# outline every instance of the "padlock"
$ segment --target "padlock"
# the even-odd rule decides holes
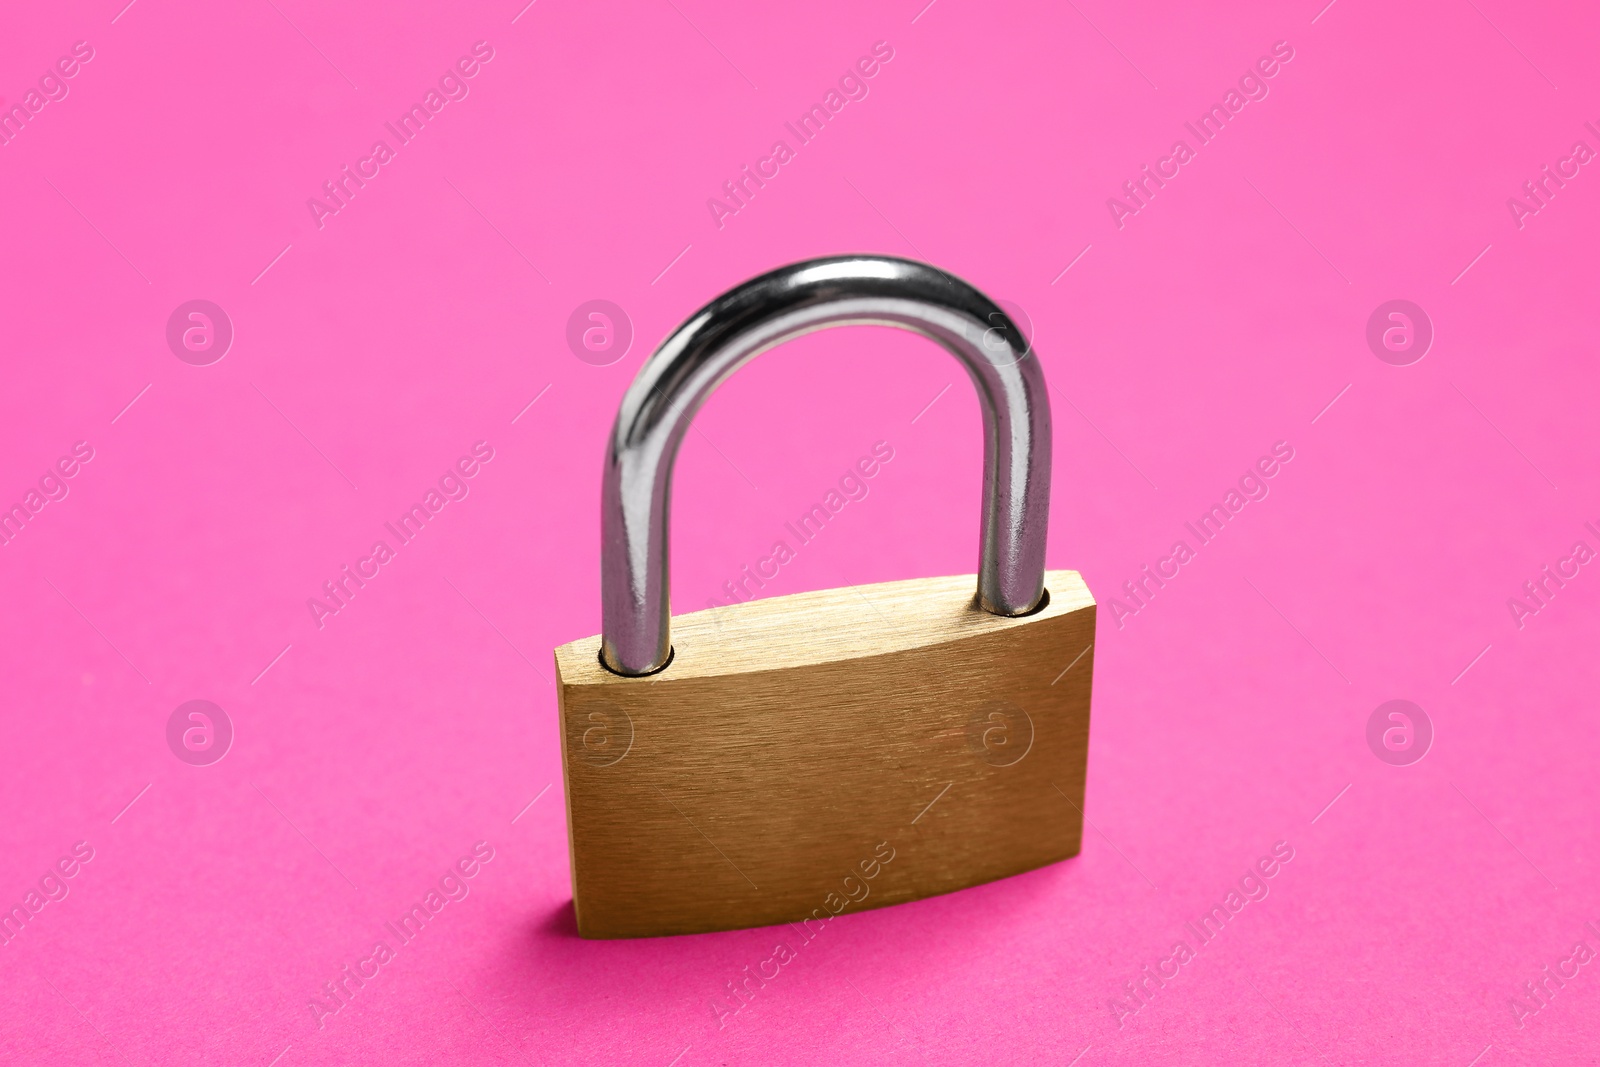
[[[1024,872],[1076,855],[1081,845],[1096,603],[1077,571],[1044,569],[1051,458],[1051,424],[1043,369],[1030,341],[1004,311],[971,285],[925,263],[874,255],[849,255],[796,263],[743,283],[697,311],[646,360],[624,397],[607,446],[602,492],[602,634],[555,649],[574,905],[579,934],[591,938],[648,937],[798,922],[809,935],[842,913],[929,897]],[[961,360],[976,386],[983,412],[985,453],[979,573],[975,576],[931,578],[769,597],[669,618],[668,511],[672,464],[694,414],[715,387],[756,354],[804,333],[844,323],[901,327],[928,337]]]

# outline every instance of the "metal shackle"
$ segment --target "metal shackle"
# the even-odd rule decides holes
[[[761,352],[808,332],[838,325],[882,325],[907,329],[933,339],[962,362],[976,386],[984,423],[984,471],[978,602],[987,611],[1000,616],[1023,616],[1037,607],[1043,595],[1051,462],[1051,420],[1044,373],[1031,344],[1005,312],[975,287],[923,262],[863,254],[814,259],[790,265],[749,280],[706,304],[665,339],[643,365],[622,400],[607,448],[602,494],[602,664],[622,676],[642,676],[661,670],[671,659],[668,526],[671,473],[682,440],[700,406],[722,381]]]

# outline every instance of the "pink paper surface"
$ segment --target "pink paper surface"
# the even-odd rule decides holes
[[[1600,517],[1593,306],[1600,225],[1600,14],[1583,4],[1423,3],[1068,5],[579,3],[98,2],[18,6],[0,40],[5,128],[0,505],[24,508],[0,551],[4,771],[0,781],[0,906],[23,909],[0,952],[0,1059],[29,1064],[1219,1064],[1543,1064],[1591,1062],[1600,1025],[1600,855],[1595,831]],[[810,943],[787,928],[629,942],[587,943],[574,934],[550,648],[598,631],[598,493],[603,439],[625,386],[655,344],[700,304],[754,274],[804,257],[867,250],[932,260],[1025,312],[1052,389],[1056,445],[1049,566],[1080,569],[1100,601],[1084,850],[1075,860],[947,897],[841,917]],[[813,335],[759,358],[709,401],[676,467],[672,574],[675,611],[706,607],[879,440],[895,459],[763,593],[973,571],[982,444],[977,404],[956,363],[920,338],[876,328]],[[582,360],[568,344],[568,318],[593,299],[624,309],[632,345]],[[491,456],[410,544],[385,531],[479,443]],[[1276,447],[1291,453],[1207,544],[1187,529]],[[1209,942],[1189,929],[1275,847],[1291,855]],[[224,759],[200,766],[207,739],[176,709],[198,699],[220,707],[233,736]],[[477,849],[424,932],[404,944],[388,928]],[[346,565],[379,569],[335,615],[307,607]],[[794,957],[741,1003],[726,996],[782,944]],[[789,128],[833,89],[840,107],[807,143]],[[1412,701],[1434,736],[1418,762],[1422,719],[1368,721],[1389,700]],[[770,176],[741,206],[723,190],[749,166]],[[1124,591],[1147,565],[1170,576],[1142,602]],[[428,120],[409,142],[390,130],[416,103]],[[1192,128],[1215,104],[1227,123],[1204,144]]]

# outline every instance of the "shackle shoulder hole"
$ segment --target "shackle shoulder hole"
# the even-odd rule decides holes
[[[671,665],[675,657],[675,646],[669,646],[669,654],[660,667],[646,673],[637,675],[627,675],[613,669],[606,661],[604,651],[604,642],[597,654],[597,659],[600,665],[608,674],[621,678],[642,678],[655,676],[667,670]]]
[[[1038,603],[1028,611],[1015,615],[999,615],[995,612],[996,617],[1018,619],[1026,618],[1042,613],[1050,604],[1050,593],[1047,587],[1042,590]],[[978,594],[974,594],[971,604],[979,610],[987,610],[982,607]]]

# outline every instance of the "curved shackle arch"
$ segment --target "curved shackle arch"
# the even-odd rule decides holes
[[[930,338],[959,359],[975,384],[983,414],[984,458],[978,604],[993,614],[1018,617],[1038,607],[1043,591],[1051,464],[1051,419],[1043,370],[1030,342],[1005,312],[975,287],[923,262],[866,254],[815,259],[790,265],[750,280],[711,301],[675,330],[644,363],[622,400],[608,444],[602,492],[602,664],[617,674],[640,677],[661,670],[671,659],[668,532],[671,475],[681,441],[700,406],[722,381],[761,352],[808,332],[837,325],[883,325],[907,329]]]

